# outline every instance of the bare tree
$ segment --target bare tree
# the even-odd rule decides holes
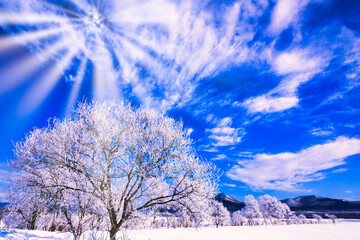
[[[51,189],[55,193],[58,189],[92,195],[95,206],[106,214],[104,223],[107,223],[111,239],[115,239],[116,234],[124,223],[136,212],[154,206],[164,205],[176,202],[193,211],[199,203],[207,201],[212,197],[216,188],[214,182],[217,176],[215,167],[211,164],[197,158],[195,153],[191,146],[191,141],[183,128],[182,124],[155,111],[146,108],[134,109],[127,103],[113,101],[101,103],[87,104],[80,104],[77,110],[69,117],[62,121],[55,119],[49,123],[48,127],[32,130],[23,141],[16,144],[16,161],[13,162],[13,166],[32,176],[31,181],[27,184],[42,189]]]

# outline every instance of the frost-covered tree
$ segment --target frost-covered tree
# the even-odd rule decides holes
[[[6,201],[9,202],[9,212],[3,220],[8,227],[15,228],[25,228],[31,230],[36,229],[38,222],[42,215],[44,215],[48,208],[47,206],[53,201],[49,196],[47,191],[43,189],[38,189],[30,185],[23,184],[27,181],[31,180],[26,174],[15,173],[7,180],[11,183],[8,188],[7,192]]]
[[[316,220],[318,224],[321,222],[322,218],[321,216],[317,214],[313,214],[312,217]]]
[[[223,204],[214,200],[214,201],[211,202],[210,206],[211,218],[213,223],[216,227],[217,228],[220,226],[224,226],[230,224],[230,222],[231,220],[229,211],[223,206]]]
[[[286,217],[290,216],[291,210],[290,212],[290,208],[285,204],[279,201],[274,197],[267,194],[264,195],[259,197],[258,201],[262,215],[263,215],[264,219],[270,219],[270,223],[274,224],[273,218],[278,219],[286,218]]]
[[[238,211],[234,212],[231,216],[231,222],[232,226],[243,226],[246,222],[247,219],[246,218],[244,215],[243,211]]]
[[[19,170],[30,175],[33,181],[27,183],[39,189],[50,189],[51,193],[60,190],[72,191],[92,196],[94,205],[99,213],[103,213],[110,233],[110,238],[114,239],[121,226],[136,212],[155,206],[170,204],[176,202],[182,205],[191,211],[196,212],[197,206],[212,198],[216,187],[214,183],[216,176],[215,167],[211,164],[199,159],[191,146],[191,141],[181,123],[147,108],[133,109],[129,104],[114,101],[101,103],[87,104],[80,104],[75,112],[64,120],[53,119],[46,128],[32,130],[23,141],[17,143],[15,148],[16,158],[12,165]]]
[[[262,216],[258,202],[254,197],[253,195],[248,195],[246,196],[245,197],[245,206],[243,210],[244,215],[245,215],[248,220],[249,225],[254,225],[255,223],[255,219],[257,218],[261,218]]]
[[[307,221],[307,219],[305,215],[304,214],[300,214],[298,217],[298,223],[305,224]]]
[[[102,224],[97,220],[101,219],[100,214],[96,212],[96,206],[94,206],[94,197],[90,194],[86,194],[81,191],[75,191],[64,189],[63,191],[59,192],[57,202],[60,211],[63,217],[68,228],[72,233],[75,240],[80,239],[82,234],[86,229],[90,229],[95,224]]]
[[[325,217],[329,218],[333,223],[335,225],[337,219],[338,219],[336,215],[330,214],[325,214]]]
[[[296,214],[291,214],[287,220],[288,222],[288,224],[298,224],[299,222],[299,220]]]

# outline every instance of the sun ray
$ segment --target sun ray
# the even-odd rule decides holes
[[[174,69],[179,69],[182,67],[176,63],[175,59],[172,58],[168,56],[167,57],[165,53],[161,53],[158,49],[160,49],[159,46],[154,46],[149,44],[147,41],[137,38],[135,34],[132,34],[128,32],[126,34],[121,31],[118,28],[114,27],[111,30],[117,33],[122,37],[121,39],[129,43],[136,48],[146,54],[155,61],[161,64],[165,67],[171,67]],[[118,41],[112,40],[113,43]],[[109,36],[111,36],[110,33]]]
[[[82,58],[80,66],[77,72],[77,74],[74,80],[74,84],[72,87],[68,101],[65,111],[65,116],[69,114],[70,113],[72,108],[75,106],[80,90],[86,70],[87,64],[88,61],[84,58]]]
[[[77,7],[86,12],[88,10],[94,9],[94,4],[90,4],[86,2],[88,1],[75,0],[70,1],[77,6]]]
[[[28,79],[27,77],[36,71],[41,66],[43,62],[47,62],[50,58],[54,57],[59,51],[67,47],[65,43],[61,41],[59,41],[54,44],[49,46],[36,55],[30,54],[26,56],[20,60],[9,67],[0,72],[0,94],[8,92],[24,83]],[[21,71],[18,70],[21,69]]]
[[[78,96],[82,81],[77,79],[87,77],[90,72],[93,83],[92,92],[94,99],[118,98],[122,93],[120,89],[127,93],[138,95],[144,94],[142,102],[158,101],[161,95],[167,97],[162,91],[168,89],[169,97],[175,90],[181,92],[183,80],[190,81],[201,74],[204,68],[203,61],[197,61],[191,41],[183,38],[188,33],[198,29],[192,26],[196,23],[200,27],[206,27],[202,19],[189,19],[189,15],[183,16],[184,11],[191,10],[191,4],[185,4],[179,13],[178,3],[165,0],[158,2],[153,2],[126,0],[122,1],[92,0],[68,0],[64,1],[50,0],[38,0],[34,1],[16,0],[18,3],[8,5],[9,13],[4,10],[0,10],[0,23],[7,35],[0,37],[0,52],[8,53],[17,46],[21,45],[29,49],[30,55],[24,59],[18,59],[15,66],[23,70],[16,72],[16,67],[11,66],[1,77],[10,76],[13,82],[0,86],[0,94],[19,86],[32,76],[43,65],[47,66],[54,60],[58,61],[57,67],[53,66],[46,69],[43,77],[30,90],[34,96],[26,95],[28,100],[34,98],[29,109],[33,109],[41,103],[52,90],[66,67],[70,63],[69,54],[62,56],[69,46],[79,52],[76,58],[76,80],[70,92],[65,113],[72,107]],[[200,33],[192,37],[201,44],[202,40],[200,29]],[[189,59],[186,58],[187,51],[191,51]],[[86,70],[92,65],[92,71]],[[37,90],[42,94],[36,94]]]
[[[49,23],[65,23],[69,20],[68,19],[55,14],[49,14],[27,13],[18,13],[0,12],[0,24],[7,24],[5,25],[14,24],[30,24]]]
[[[82,16],[82,14],[76,12],[66,8],[60,6],[50,2],[44,2],[43,4],[47,6],[52,9],[56,10],[78,17]]]
[[[77,54],[79,50],[75,48],[70,48],[66,53],[59,61],[51,66],[47,71],[37,82],[34,86],[30,88],[22,99],[20,104],[18,110],[19,115],[25,116],[29,114],[35,110],[51,92],[61,78],[64,72],[69,66],[73,59]]]
[[[100,100],[104,100],[114,98],[120,98],[120,90],[117,81],[119,74],[114,68],[111,57],[110,53],[106,50],[105,50],[100,54],[104,55],[101,58],[103,61],[94,62],[94,70],[93,83],[94,89],[93,94],[95,99]]]
[[[27,44],[39,39],[48,37],[59,34],[63,34],[67,32],[65,31],[71,30],[71,26],[67,25],[65,26],[56,26],[52,28],[47,29],[38,31],[25,32],[20,34],[15,35],[7,36],[0,38],[0,51],[3,51],[16,46],[21,45]]]

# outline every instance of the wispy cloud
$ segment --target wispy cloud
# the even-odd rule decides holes
[[[316,128],[311,130],[310,133],[315,136],[328,136],[332,134],[333,134],[334,129],[332,126],[331,128],[325,129],[320,128]]]
[[[227,156],[224,154],[218,154],[215,158],[211,158],[212,161],[222,160],[226,159]]]
[[[339,169],[333,170],[332,173],[340,173],[345,172],[349,169],[345,168],[341,168]]]
[[[319,57],[311,56],[310,49],[297,49],[292,51],[279,54],[275,59],[273,66],[274,69],[277,74],[282,75],[297,73],[312,72],[317,72],[321,69],[323,60]]]
[[[335,101],[343,99],[346,94],[353,89],[360,86],[360,37],[355,33],[351,30],[343,26],[341,35],[337,39],[338,42],[342,42],[344,47],[344,52],[341,57],[345,58],[343,64],[346,66],[345,71],[346,80],[342,86],[334,93],[324,100],[322,104],[326,104],[335,102]]]
[[[271,33],[275,34],[279,34],[280,32],[288,27],[292,24],[297,22],[301,11],[306,5],[309,1],[307,0],[278,0],[272,12],[271,17],[271,23],[268,29]]]
[[[189,127],[186,131],[188,136],[189,136],[193,133],[194,129],[190,128]]]
[[[233,188],[238,187],[234,184],[224,183],[221,185],[228,187],[232,187]]]
[[[246,100],[243,104],[243,106],[247,108],[249,113],[267,113],[280,112],[285,110],[291,108],[298,106],[299,99],[298,98],[294,96],[290,97],[273,97],[265,95],[260,96],[252,98]]]
[[[206,129],[206,132],[210,134],[208,138],[212,140],[214,146],[229,146],[234,145],[240,142],[242,138],[246,131],[242,128],[237,128],[231,127],[232,123],[232,119],[229,117],[227,117],[220,120],[216,127],[208,129]]]
[[[231,179],[241,181],[247,184],[254,189],[270,189],[288,191],[297,191],[300,183],[315,181],[325,178],[326,174],[322,171],[338,166],[346,164],[344,160],[346,157],[360,153],[360,139],[343,137],[339,137],[334,141],[313,146],[296,153],[287,152],[275,154],[256,154],[252,160],[241,161],[225,174]]]
[[[298,49],[287,52],[280,53],[271,64],[274,72],[279,76],[284,77],[278,86],[267,93],[263,95],[247,99],[243,102],[243,106],[248,109],[249,113],[267,113],[280,112],[295,107],[297,107],[300,100],[297,95],[297,90],[300,85],[309,81],[315,74],[319,72],[327,65],[328,59],[325,57],[319,57],[312,54],[310,48],[308,49]]]
[[[351,84],[348,85],[348,87],[354,87],[359,85],[360,84],[359,80],[360,72],[360,37],[355,33],[349,29],[345,28],[343,28],[341,37],[347,40],[348,40],[349,44],[345,47],[346,52],[345,61],[344,63],[351,66],[348,73],[347,72],[347,77],[350,81]]]

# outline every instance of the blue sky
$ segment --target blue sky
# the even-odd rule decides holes
[[[135,106],[146,105],[164,111],[169,116],[183,121],[194,141],[194,147],[200,156],[214,162],[223,172],[220,183],[220,190],[241,199],[247,194],[261,195],[267,193],[282,199],[307,194],[360,200],[360,32],[360,1],[333,0],[223,1],[181,1],[156,0],[152,1],[50,0],[0,0],[0,150],[1,174],[7,174],[6,162],[13,157],[13,142],[19,141],[34,127],[44,127],[50,117],[64,117],[77,102],[83,100],[102,100],[116,98],[130,100]]]

